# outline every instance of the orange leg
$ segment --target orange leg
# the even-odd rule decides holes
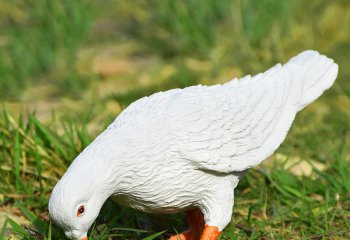
[[[204,228],[204,219],[203,215],[199,209],[194,209],[186,212],[187,221],[188,221],[190,226],[189,230],[186,231],[178,235],[175,235],[168,239],[171,240],[199,240],[197,239],[204,240],[218,240],[216,239],[220,236],[220,232],[218,228],[219,227],[206,225],[205,226]],[[198,237],[201,236],[200,238]]]
[[[199,209],[193,209],[186,212],[186,217],[190,227],[188,230],[178,235],[175,235],[168,239],[170,240],[198,240],[202,233],[204,228],[204,220],[203,215]]]
[[[200,239],[201,240],[218,240],[216,239],[220,236],[220,232],[218,228],[219,227],[213,226],[205,225],[205,227],[202,235]]]

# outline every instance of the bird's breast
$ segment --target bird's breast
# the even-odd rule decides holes
[[[148,164],[140,165],[136,168],[126,170],[127,174],[121,183],[121,191],[112,196],[112,199],[120,204],[147,212],[156,213],[174,213],[179,212],[197,205],[201,201],[202,197],[209,186],[216,183],[213,175],[207,173],[193,168],[194,167],[185,162],[178,161],[159,163],[156,165]]]

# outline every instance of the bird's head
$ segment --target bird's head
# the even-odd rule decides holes
[[[78,240],[87,239],[87,232],[97,217],[103,204],[110,195],[110,193],[103,188],[100,187],[101,183],[97,180],[100,176],[92,176],[97,173],[91,170],[94,168],[89,167],[88,160],[83,164],[81,164],[82,160],[75,160],[68,170],[54,188],[51,195],[49,203],[49,211],[51,219],[64,230],[66,236],[71,239],[76,239]]]

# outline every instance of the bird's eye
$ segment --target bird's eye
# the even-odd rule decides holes
[[[77,213],[77,215],[78,217],[82,215],[85,211],[85,209],[84,205],[82,205],[78,208]]]

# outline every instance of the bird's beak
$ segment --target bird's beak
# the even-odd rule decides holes
[[[88,240],[88,238],[86,237],[84,237],[80,240]]]

